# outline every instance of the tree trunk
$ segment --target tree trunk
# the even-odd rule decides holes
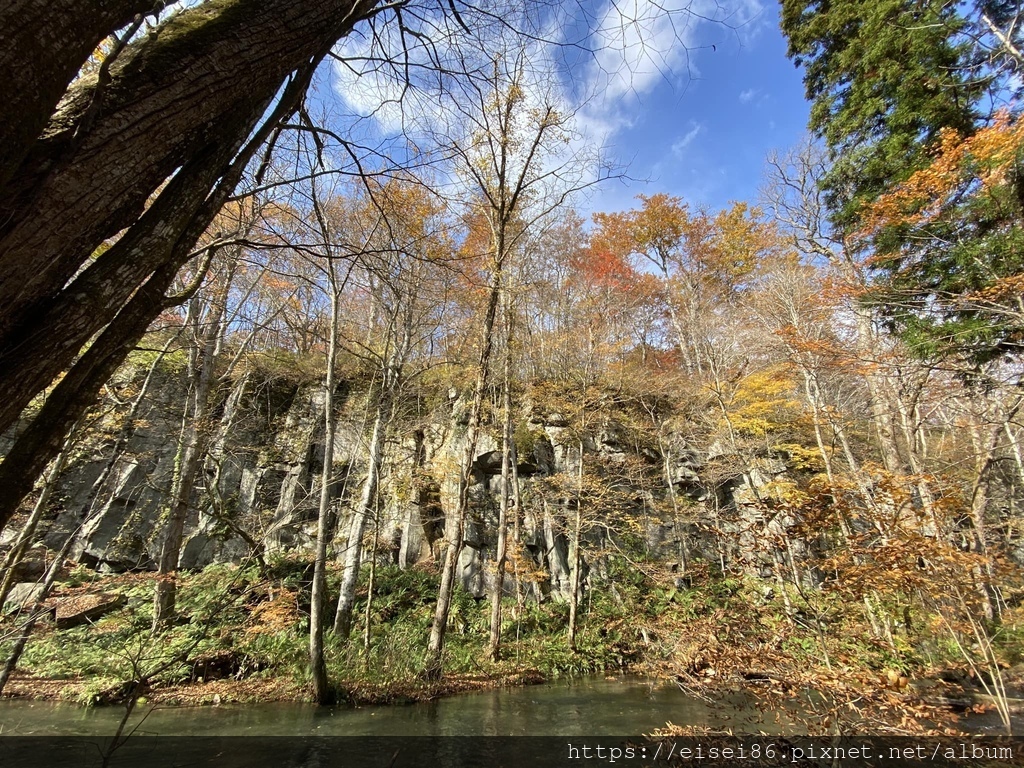
[[[30,637],[36,623],[40,617],[47,612],[41,608],[36,608],[24,626],[3,668],[0,672],[0,695],[17,665]],[[62,566],[64,558],[69,550],[79,530],[75,530],[69,534],[62,548],[46,572],[41,591],[37,599],[38,604],[44,602],[50,593]]]
[[[8,0],[0,9],[0,71],[6,73],[0,84],[0,101],[4,106],[0,119],[0,145],[6,150],[0,156],[0,190],[6,185],[46,126],[60,99],[76,74],[104,38],[129,23],[136,14],[145,13],[155,6],[154,0]]]
[[[376,546],[379,538],[380,515],[378,505],[374,503],[374,529],[373,544],[371,548],[370,572],[367,587],[367,596],[364,614],[363,640],[364,662],[364,669],[368,667],[370,659],[371,623],[372,608],[376,584],[377,558]]]
[[[157,563],[157,576],[154,600],[153,628],[155,632],[175,615],[177,572],[184,531],[199,470],[203,466],[210,434],[209,416],[217,353],[223,331],[227,300],[234,269],[228,265],[219,285],[215,287],[205,319],[206,326],[201,335],[196,334],[193,352],[191,403],[186,406],[178,451],[176,457],[166,524]],[[193,299],[194,320],[198,332],[201,309],[198,299]]]
[[[443,671],[442,657],[449,613],[457,575],[458,562],[463,546],[465,520],[469,504],[469,487],[478,438],[493,341],[493,332],[502,281],[501,263],[497,262],[492,270],[489,294],[482,332],[482,342],[463,453],[461,457],[457,504],[453,514],[446,516],[445,525],[446,545],[438,597],[428,645],[428,656],[426,672],[428,678],[439,678]]]
[[[388,386],[386,373],[377,400],[369,449],[367,476],[364,481],[359,502],[353,517],[346,545],[343,574],[334,622],[334,630],[340,639],[348,639],[352,626],[352,613],[361,560],[362,541],[367,521],[372,510],[375,506],[381,467],[383,459],[389,409],[388,396],[383,390]]]
[[[98,87],[96,78],[85,78],[73,85],[54,111],[53,104],[96,43],[150,4],[21,0],[0,8],[0,61],[18,60],[9,70],[28,73],[5,80],[4,104],[31,107],[10,112],[17,122],[0,124],[6,140],[0,171],[0,357],[0,433],[9,430],[30,400],[82,356],[58,386],[59,399],[37,416],[31,435],[7,456],[0,470],[5,490],[0,506],[0,529],[58,448],[68,429],[165,304],[161,296],[236,183],[251,156],[280,120],[293,112],[317,64],[333,44],[373,11],[377,0],[210,0],[180,13],[123,50],[109,68],[109,82]],[[279,94],[274,114],[239,154],[261,116]],[[97,248],[123,230],[116,243],[97,257]],[[102,346],[83,347],[102,328]],[[298,73],[280,95],[281,83],[292,73]]]
[[[1002,427],[998,422],[984,427],[972,425],[971,433],[975,452],[975,471],[971,493],[971,515],[974,531],[973,550],[987,559],[989,552],[988,529],[986,517],[992,471],[996,458],[996,451]],[[977,589],[981,600],[981,606],[985,619],[991,622],[995,617],[996,611],[992,598],[992,569],[990,561],[983,566],[977,567],[975,576],[979,583]]]
[[[874,359],[883,347],[877,337],[869,310],[855,303],[853,309],[855,320],[857,353],[861,363],[867,367],[863,376],[868,392],[869,406],[873,425],[875,429],[883,464],[888,471],[895,473],[902,472],[904,463],[896,439],[891,411],[883,389],[881,377],[875,368]],[[847,273],[850,279],[859,279],[848,268]]]
[[[0,434],[19,416],[32,385],[20,395],[4,388],[7,375],[39,375],[40,391],[56,375],[65,370],[82,345],[73,337],[82,328],[75,323],[86,323],[90,330],[79,340],[84,344],[97,327],[95,315],[101,308],[87,306],[92,291],[105,296],[119,286],[128,290],[104,317],[114,317],[52,390],[38,414],[21,434],[0,465],[0,486],[6,489],[0,497],[0,527],[1,531],[49,460],[55,456],[67,431],[95,399],[95,395],[145,333],[151,321],[164,309],[180,302],[164,296],[182,265],[192,256],[191,250],[237,184],[248,162],[279,122],[295,109],[316,67],[313,61],[288,84],[271,116],[243,148],[242,140],[209,144],[184,165],[137,224],[75,280],[77,305],[57,302],[53,318],[37,317],[31,324],[35,346],[23,346],[10,354],[25,356],[22,371],[7,366],[12,359],[0,339],[0,390],[6,393],[0,405]],[[247,137],[253,126],[248,122],[239,135]],[[0,241],[0,261],[5,259]]]
[[[578,485],[573,533],[573,556],[570,599],[569,605],[570,609],[568,629],[568,646],[570,651],[574,652],[578,651],[576,642],[577,636],[578,610],[581,582],[582,550],[582,515],[584,471],[584,445],[582,437],[579,441],[579,465],[577,481]]]
[[[326,577],[327,549],[330,532],[331,481],[333,473],[334,440],[337,421],[334,408],[335,372],[338,343],[338,331],[340,311],[340,291],[336,280],[334,260],[329,260],[327,265],[330,289],[330,320],[324,392],[325,396],[325,431],[324,452],[320,491],[313,581],[311,591],[311,603],[309,653],[315,700],[320,705],[332,703],[334,696],[329,684],[324,653],[324,636],[326,607]]]
[[[0,497],[0,531],[4,527],[32,486],[47,462],[58,452],[63,438],[72,425],[91,405],[99,389],[110,377],[124,358],[143,336],[153,316],[167,304],[164,294],[178,269],[168,268],[153,276],[82,356],[48,396],[43,406],[27,428],[20,433],[0,465],[0,486],[6,490]]]
[[[105,240],[130,226],[122,241],[155,231],[142,213],[155,190],[211,146],[240,146],[289,74],[325,52],[375,6],[374,0],[209,0],[176,15],[125,49],[109,69],[110,83],[100,89],[95,78],[84,78],[69,89],[44,129],[15,146],[5,146],[5,157],[24,157],[0,190],[0,338],[0,390],[11,393],[0,409],[0,432],[5,430],[27,401],[67,365],[88,337],[109,320],[146,275],[167,262],[166,257],[114,247],[72,282],[74,276]],[[83,48],[91,49],[110,29],[92,32],[100,20],[91,18],[95,2],[79,3],[70,17],[65,0],[54,10],[35,14],[53,49],[68,43],[77,49],[68,55],[79,60],[48,71],[51,57],[66,58],[36,43],[19,65],[49,79],[42,87],[52,93],[67,84],[67,71],[81,64]],[[24,341],[38,336],[42,325],[58,324],[60,309],[74,306],[84,325],[69,338],[46,331],[54,363],[19,371],[9,363],[25,350]],[[9,88],[12,102],[27,99],[37,107],[28,114],[48,111],[39,84],[16,78]],[[125,273],[101,294],[85,296],[80,280],[102,266],[102,271]],[[189,191],[190,201],[201,202],[215,185],[215,178]],[[180,230],[161,230],[160,238],[175,240]],[[109,23],[123,22],[124,13],[105,14]],[[64,10],[64,24],[55,29],[48,27]]]
[[[79,425],[71,433],[50,469],[35,505],[18,538],[6,556],[0,571],[3,575],[0,581],[0,608],[1,610],[14,583],[14,573],[31,543],[40,520],[48,505],[50,498],[69,457],[73,444],[77,442]]]
[[[511,397],[512,375],[512,317],[506,294],[504,305],[505,347],[502,376],[502,455],[501,484],[494,581],[491,604],[489,643],[489,653],[492,661],[500,661],[502,609],[507,552],[508,516],[509,508],[511,463],[514,452],[512,425],[512,406]]]

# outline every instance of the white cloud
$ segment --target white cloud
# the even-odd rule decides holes
[[[694,58],[705,43],[701,38],[704,28],[732,28],[741,39],[756,33],[758,26],[755,22],[762,13],[760,0],[735,0],[725,3],[714,0],[608,0],[592,35],[591,42],[596,53],[589,79],[603,82],[606,99],[614,101],[628,95],[649,93],[660,81],[697,74]]]
[[[566,144],[566,155],[586,149],[609,150],[616,134],[644,120],[644,99],[663,83],[683,84],[697,73],[696,57],[709,50],[713,34],[718,41],[731,35],[743,42],[763,28],[761,0],[563,0],[563,4],[536,38],[528,57],[534,71],[557,72],[562,82],[554,87],[575,117],[576,135]],[[447,123],[451,95],[438,93],[424,82],[424,89],[410,89],[395,69],[389,77],[381,74],[375,64],[386,50],[402,50],[408,44],[414,77],[419,66],[430,67],[427,55],[411,37],[401,41],[396,24],[380,24],[373,35],[351,35],[334,50],[351,64],[334,63],[332,88],[351,111],[366,118],[384,136],[405,136],[413,140]],[[678,159],[704,128],[692,120],[688,131],[673,142],[671,152]],[[444,60],[451,51],[443,34],[432,35],[432,54]],[[567,63],[567,52],[576,56],[583,47],[594,52],[588,62]],[[580,42],[581,25],[589,22],[589,36]],[[424,23],[441,26],[440,17],[424,19]],[[565,46],[540,42],[561,38]],[[558,165],[555,156],[546,165]]]
[[[739,95],[739,101],[744,104],[752,101],[758,93],[758,90],[752,88],[742,91]]]
[[[703,125],[694,121],[690,121],[691,126],[690,130],[673,142],[671,149],[672,153],[677,159],[682,158],[686,148],[690,145],[703,130]]]

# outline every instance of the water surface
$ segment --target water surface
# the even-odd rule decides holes
[[[670,722],[678,724],[733,728],[740,731],[774,730],[774,716],[759,713],[749,700],[722,701],[713,705],[682,692],[676,686],[629,677],[594,678],[524,687],[489,690],[449,697],[430,702],[402,705],[322,708],[307,704],[277,703],[191,707],[141,708],[131,724],[141,723],[140,732],[163,735],[242,736],[546,736],[646,734]],[[0,733],[7,735],[60,736],[113,734],[124,711],[119,707],[85,708],[68,704],[26,701],[0,702]]]

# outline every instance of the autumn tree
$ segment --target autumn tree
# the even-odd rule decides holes
[[[906,0],[862,0],[837,6],[812,0],[787,0],[782,7],[782,28],[789,41],[789,55],[803,69],[807,95],[812,104],[810,128],[825,140],[836,161],[824,181],[829,207],[845,225],[855,222],[857,205],[880,194],[926,159],[927,145],[944,126],[961,131],[971,131],[982,90],[968,68],[967,51],[957,37],[966,25],[963,7],[941,2],[910,2]]]
[[[333,628],[338,637],[346,638],[350,632],[365,529],[378,500],[386,440],[392,428],[401,393],[431,361],[426,352],[441,323],[440,312],[445,304],[444,273],[451,271],[451,245],[445,206],[420,185],[396,180],[373,190],[361,200],[352,224],[366,232],[363,248],[355,256],[364,308],[361,320],[341,341],[350,354],[369,363],[372,376],[367,408],[370,423],[366,473],[350,522],[343,558],[344,567]]]
[[[339,332],[342,310],[342,294],[351,274],[353,251],[359,251],[359,243],[349,239],[345,208],[334,189],[322,189],[314,179],[309,186],[308,211],[310,238],[316,244],[314,253],[329,303],[323,385],[324,427],[323,468],[320,476],[313,580],[311,588],[309,631],[309,656],[315,701],[320,704],[332,703],[334,696],[327,674],[324,646],[324,634],[328,625],[327,584],[327,552],[332,533],[332,509],[335,475],[334,447],[338,421],[335,396],[338,383]]]
[[[374,44],[374,55],[359,59],[402,86],[426,82],[447,88],[450,81],[475,74],[452,67],[447,41],[495,27],[550,43],[543,31],[561,11],[540,3],[537,15],[497,3],[469,5],[431,0],[396,5],[369,0],[302,1],[209,0],[166,11],[164,2],[149,0],[75,3],[16,0],[0,9],[0,61],[12,74],[3,85],[5,112],[0,121],[0,140],[5,148],[0,169],[0,386],[6,395],[0,409],[0,433],[10,430],[31,400],[67,372],[0,468],[8,498],[23,499],[71,426],[169,300],[165,295],[179,269],[195,255],[195,244],[250,168],[253,181],[265,181],[259,148],[286,129],[316,130],[302,101],[318,67],[338,41],[358,29]],[[6,503],[0,513],[0,527],[8,521],[14,507]],[[649,17],[642,14],[631,22],[641,28]],[[589,29],[576,42],[586,50]]]
[[[876,237],[859,245],[880,251],[869,267],[890,290],[882,299],[892,305],[888,315],[892,327],[921,355],[960,351],[976,363],[1017,350],[1012,328],[972,309],[961,310],[955,306],[997,279],[1012,277],[1021,271],[1013,259],[1013,238],[1021,218],[1015,202],[1015,138],[1008,118],[995,112],[1018,88],[1011,75],[1020,62],[1018,10],[1014,4],[981,2],[960,4],[874,0],[844,4],[840,9],[804,0],[783,3],[783,29],[789,39],[789,55],[804,68],[808,97],[813,102],[810,128],[824,140],[830,155],[828,169],[820,180],[831,219],[846,236],[871,228]],[[890,220],[891,225],[878,229],[879,207],[905,208],[899,215],[924,213],[928,221]],[[1001,165],[1002,182],[987,175]]]
[[[1018,357],[1024,347],[1024,305],[1020,296],[1024,281],[1024,264],[1020,256],[1024,242],[1024,209],[1021,202],[1022,177],[1021,154],[1024,149],[1024,126],[1003,111],[992,124],[965,138],[948,128],[942,132],[930,162],[877,199],[864,211],[862,237],[869,237],[874,250],[870,265],[885,275],[868,297],[899,330],[905,341],[923,357],[955,356],[975,365],[1002,356]]]
[[[728,210],[714,214],[704,211],[694,212],[679,198],[658,194],[650,197],[640,196],[641,206],[629,212],[594,215],[596,228],[591,240],[591,250],[619,259],[637,260],[659,277],[662,306],[669,319],[671,341],[677,346],[689,370],[702,376],[711,374],[722,365],[716,358],[716,329],[728,320],[728,307],[735,294],[770,259],[782,257],[782,244],[774,230],[758,210],[750,210],[746,204],[736,203]]]
[[[451,147],[457,159],[457,168],[469,191],[468,208],[483,227],[485,248],[483,274],[487,284],[487,296],[480,328],[480,340],[467,428],[460,459],[456,506],[446,514],[444,555],[439,592],[428,648],[428,674],[441,674],[445,633],[463,545],[464,529],[469,503],[469,489],[494,345],[494,332],[507,266],[533,231],[534,225],[565,202],[570,194],[600,177],[600,170],[588,149],[571,147],[574,114],[565,110],[548,79],[550,74],[532,67],[527,47],[511,43],[486,65],[490,76],[485,84],[472,83],[455,103],[454,119],[462,124],[460,139]]]

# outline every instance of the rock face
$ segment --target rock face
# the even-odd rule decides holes
[[[521,412],[516,432],[522,499],[519,521],[524,560],[510,566],[509,590],[516,570],[547,573],[544,579],[522,576],[534,597],[566,597],[570,584],[576,498],[558,478],[575,478],[580,468],[580,443],[590,486],[581,538],[592,541],[608,535],[609,520],[599,525],[594,516],[630,517],[643,531],[649,548],[667,561],[678,562],[704,547],[694,513],[716,493],[715,508],[742,509],[765,483],[785,469],[781,464],[755,467],[741,477],[729,477],[709,492],[700,479],[704,459],[676,435],[654,444],[631,433],[609,413],[594,419],[595,427],[580,440],[571,433],[565,416]],[[224,385],[210,429],[208,455],[196,484],[179,566],[191,570],[214,562],[239,561],[255,552],[264,558],[313,545],[323,464],[323,396],[322,385],[253,374]],[[60,479],[45,543],[57,550],[69,534],[75,537],[71,558],[106,571],[153,569],[177,458],[184,384],[170,372],[163,374],[128,430],[123,450],[116,450],[126,407],[112,404],[106,423],[92,434]],[[377,524],[369,523],[374,555],[405,567],[441,556],[446,512],[454,508],[458,492],[458,466],[466,432],[464,402],[450,395],[427,412],[394,426],[387,450]],[[479,440],[472,473],[471,509],[461,561],[461,581],[473,594],[484,595],[492,578],[501,470],[500,444],[486,429]],[[334,552],[341,552],[366,471],[368,396],[365,385],[348,381],[337,390],[338,423],[333,460]]]
[[[23,582],[13,585],[2,607],[3,613],[11,613],[29,607],[37,602],[42,593],[42,584]]]

